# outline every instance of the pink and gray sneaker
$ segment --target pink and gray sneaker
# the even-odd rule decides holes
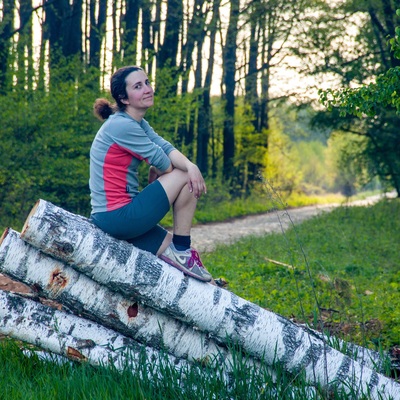
[[[185,274],[205,282],[209,282],[213,279],[211,275],[205,268],[200,259],[198,252],[192,248],[184,251],[177,251],[175,247],[172,242],[163,253],[159,257],[166,262],[180,270]]]

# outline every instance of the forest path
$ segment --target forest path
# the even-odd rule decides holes
[[[226,222],[218,223],[213,223],[197,225],[192,228],[192,242],[195,248],[200,252],[212,252],[218,244],[232,244],[244,236],[261,236],[270,233],[282,233],[291,226],[318,215],[325,212],[329,212],[338,207],[343,205],[350,206],[364,206],[373,205],[384,197],[392,198],[397,196],[395,192],[391,192],[383,195],[374,195],[362,200],[351,201],[344,203],[338,203],[323,205],[308,206],[284,210],[276,211],[234,219]]]

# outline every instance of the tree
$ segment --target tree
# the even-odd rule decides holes
[[[15,5],[15,0],[4,0],[1,14],[0,27],[0,93],[3,94],[7,93],[11,85],[11,80],[8,76],[8,74],[10,63],[10,50],[12,46],[10,40],[12,37],[14,32],[13,27],[13,20]]]
[[[378,76],[375,82],[356,89],[346,88],[338,91],[330,90],[321,93],[321,102],[331,110],[336,107],[342,116],[352,115],[361,119],[356,125],[359,129],[354,129],[354,124],[347,130],[352,133],[365,136],[368,140],[364,155],[370,162],[372,166],[372,174],[379,176],[381,180],[394,187],[400,197],[400,134],[398,128],[400,121],[400,99],[398,94],[400,90],[400,67],[394,66],[384,73]],[[391,46],[392,55],[389,59],[393,58],[400,59],[400,26],[396,31],[395,37],[391,38],[389,42]],[[400,9],[396,14],[400,16]]]
[[[248,150],[249,158],[242,160],[245,164],[244,169],[246,173],[242,181],[254,182],[258,178],[258,174],[267,167],[261,162],[264,153],[268,151],[268,136],[271,102],[275,99],[271,98],[271,81],[274,70],[280,67],[285,63],[285,58],[289,55],[290,44],[295,42],[300,23],[306,12],[308,5],[308,1],[266,0],[254,0],[247,3],[244,12],[244,25],[249,31],[245,50],[248,60],[245,66],[246,72],[244,77],[245,83],[245,107],[250,120],[253,126],[253,131],[243,137],[242,147]],[[254,155],[250,152],[254,148]]]
[[[229,22],[223,50],[223,84],[224,90],[222,95],[225,105],[225,117],[223,129],[223,177],[228,181],[232,180],[235,175],[234,166],[235,144],[234,126],[235,108],[236,71],[238,26],[239,18],[239,0],[232,0],[230,6]]]

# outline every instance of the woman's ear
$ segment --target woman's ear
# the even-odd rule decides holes
[[[129,100],[126,98],[121,98],[120,100],[123,104],[128,105],[129,104]]]

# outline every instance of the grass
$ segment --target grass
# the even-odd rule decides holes
[[[309,388],[305,385],[298,385],[294,393],[288,388],[294,382],[292,377],[279,370],[274,381],[266,368],[255,369],[246,366],[246,361],[238,351],[231,349],[236,354],[229,385],[224,382],[222,368],[215,362],[206,367],[194,366],[178,370],[164,360],[161,370],[155,370],[151,361],[143,358],[142,362],[132,373],[131,369],[121,372],[109,367],[93,367],[87,364],[76,364],[68,363],[57,365],[40,359],[34,354],[29,358],[23,355],[16,342],[6,340],[0,343],[0,361],[2,365],[0,376],[1,398],[17,400],[50,400],[93,399],[97,400],[140,399],[158,400],[177,399],[227,399],[231,398],[244,399],[289,399],[295,393],[295,399],[304,399]],[[155,379],[159,371],[162,375],[162,379]],[[278,388],[274,382],[280,382]]]

